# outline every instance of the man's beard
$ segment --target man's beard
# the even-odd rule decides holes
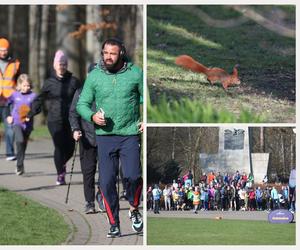
[[[105,60],[104,63],[104,65],[107,70],[112,71],[116,70],[117,66],[118,65],[120,61],[120,56],[116,62],[111,64],[107,64]]]

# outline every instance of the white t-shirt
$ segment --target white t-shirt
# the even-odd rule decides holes
[[[290,173],[289,182],[289,186],[292,188],[296,187],[296,169],[292,169]]]

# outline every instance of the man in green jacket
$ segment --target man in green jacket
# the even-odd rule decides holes
[[[140,152],[140,133],[143,132],[143,124],[140,120],[140,108],[143,92],[143,77],[142,70],[127,60],[125,47],[122,42],[117,39],[107,39],[102,46],[102,57],[100,62],[97,67],[90,72],[85,83],[80,97],[76,107],[77,111],[85,120],[94,122],[96,130],[96,138],[98,150],[99,161],[98,165],[99,171],[99,181],[109,221],[111,227],[106,237],[119,237],[121,234],[120,230],[119,211],[119,201],[116,186],[119,164],[120,160],[122,168],[127,197],[130,206],[129,215],[132,222],[132,227],[135,232],[141,232],[143,228],[142,217],[138,209],[143,183],[141,175]],[[98,112],[94,113],[91,109],[93,101],[95,101]]]

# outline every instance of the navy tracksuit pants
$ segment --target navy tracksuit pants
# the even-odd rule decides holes
[[[143,183],[141,175],[140,150],[140,138],[138,135],[134,136],[123,136],[111,135],[99,136],[96,137],[97,143],[99,160],[98,164],[99,168],[99,180],[105,206],[109,220],[111,225],[119,225],[119,200],[116,186],[119,164],[120,160],[123,174],[123,179],[125,186],[127,197],[130,205],[137,208],[140,202],[140,197],[142,190]]]

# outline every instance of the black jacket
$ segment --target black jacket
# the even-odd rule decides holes
[[[35,115],[41,112],[43,102],[48,100],[48,114],[47,118],[48,122],[56,122],[60,121],[64,122],[68,122],[69,111],[74,94],[76,90],[81,87],[81,84],[77,78],[73,76],[68,70],[63,77],[64,78],[60,78],[56,76],[54,71],[49,78],[45,82],[41,90],[41,92],[35,99],[32,104],[32,108],[28,115],[29,118],[31,118]]]
[[[76,105],[79,99],[82,88],[81,88],[77,90],[76,89],[70,109],[69,114],[69,120],[71,127],[72,131],[74,131],[78,130],[82,132],[82,137],[88,140],[89,144],[95,147],[96,147],[96,137],[94,124],[91,122],[89,122],[84,119],[82,119],[76,110]],[[96,110],[95,103],[93,103],[92,108],[93,112],[94,111]]]

